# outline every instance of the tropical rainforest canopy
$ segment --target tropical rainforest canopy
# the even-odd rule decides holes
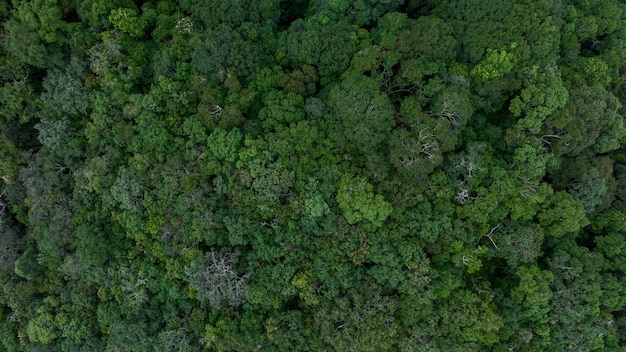
[[[626,351],[626,136],[626,3],[616,0],[11,0],[0,2],[0,350],[13,351]]]

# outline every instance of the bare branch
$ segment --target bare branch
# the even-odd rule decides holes
[[[492,234],[493,236],[494,231],[500,227],[501,223],[498,223],[497,225],[492,228],[488,234],[485,234],[480,237],[479,240],[479,242],[482,237],[486,237],[489,239],[496,250],[496,251],[500,249],[498,247],[497,245],[493,239]]]

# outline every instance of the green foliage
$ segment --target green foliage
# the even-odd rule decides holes
[[[340,298],[335,307],[330,307],[320,312],[316,317],[316,324],[320,330],[322,339],[335,350],[353,349],[363,351],[374,351],[378,350],[385,351],[393,350],[395,346],[395,337],[398,332],[393,317],[397,308],[393,300],[389,297],[380,295],[374,287],[362,294]]]
[[[560,148],[569,155],[578,155],[588,153],[605,153],[616,149],[626,134],[623,118],[620,114],[621,104],[618,99],[604,88],[598,85],[592,86],[586,85],[570,89],[570,99],[564,109],[550,118],[546,122],[558,131],[567,131],[569,135],[563,142],[556,143],[568,143]]]
[[[124,168],[119,170],[118,176],[111,187],[110,195],[115,202],[121,209],[126,210],[136,209],[143,196],[143,193],[140,180],[132,169]]]
[[[441,19],[435,16],[423,16],[414,21],[410,21],[408,27],[399,33],[397,45],[399,53],[403,56],[409,58],[416,58],[422,56],[426,56],[429,60],[449,62],[455,57],[455,51],[456,41],[452,34],[452,28],[445,22]]]
[[[488,245],[495,244],[493,250],[495,256],[504,259],[510,267],[514,268],[524,264],[534,263],[542,254],[542,248],[544,233],[541,227],[521,222],[513,222],[503,225],[503,228],[498,227],[490,236],[484,236],[488,239],[483,241]],[[486,241],[494,240],[492,244]]]
[[[57,149],[62,143],[66,142],[67,138],[71,131],[71,128],[68,121],[64,119],[59,120],[43,120],[34,126],[39,132],[38,137],[37,137],[40,143],[51,150]]]
[[[465,0],[452,0],[448,1],[444,1],[439,3],[435,12],[436,14],[440,11],[447,16],[457,20],[460,20],[471,23],[482,21],[498,21],[503,19],[511,9],[512,5],[512,1],[506,0],[483,0],[479,1]]]
[[[568,91],[563,85],[559,73],[554,68],[550,68],[544,72],[540,72],[538,67],[535,66],[527,69],[527,82],[533,82],[523,89],[518,96],[512,99],[509,110],[514,116],[519,117],[523,115],[522,119],[517,122],[520,129],[527,129],[532,133],[537,133],[545,119],[559,108],[564,107],[567,102],[568,96]]]
[[[46,108],[55,112],[60,117],[67,115],[73,116],[81,114],[86,114],[89,101],[81,80],[84,70],[84,63],[79,59],[74,56],[64,71],[54,68],[49,70],[47,75],[43,82],[44,93],[41,98]]]
[[[90,0],[84,0],[79,3],[80,7],[76,10],[82,20],[87,22],[90,27],[97,30],[109,29],[112,25],[111,21],[111,17],[116,17],[111,13],[122,13],[129,10],[133,11],[136,10],[135,4],[129,0],[116,0],[112,1]]]
[[[63,46],[67,41],[68,34],[71,28],[70,24],[63,21],[64,9],[60,5],[58,0],[39,0],[37,1],[23,1],[17,2],[10,18],[3,23],[7,39],[4,49],[20,62],[39,68],[45,68],[55,65],[62,66]]]
[[[39,265],[38,254],[35,248],[30,245],[19,258],[15,262],[15,273],[19,276],[28,280],[33,280],[42,270],[41,266]]]
[[[374,228],[382,226],[386,219],[393,210],[390,204],[380,195],[375,195],[373,191],[373,186],[363,179],[359,180],[356,176],[346,175],[341,180],[338,185],[337,201],[342,212],[349,224],[353,224],[367,220],[363,225]]]
[[[234,163],[237,158],[237,152],[241,144],[243,137],[238,129],[234,129],[228,132],[218,128],[211,133],[207,140],[207,145],[215,157],[219,160]]]
[[[256,201],[256,205],[261,212],[268,214],[272,214],[275,210],[274,206],[278,205],[281,201],[287,197],[290,189],[293,185],[295,175],[293,171],[286,168],[283,164],[278,161],[273,161],[270,152],[264,151],[249,163],[247,171],[250,173],[247,176],[249,185],[254,191],[254,197]]]
[[[2,234],[0,237],[0,270],[4,271],[13,270],[16,261],[20,255],[23,245],[24,240],[20,237],[19,228],[11,220],[3,209],[0,213],[0,233]]]
[[[437,345],[444,349],[453,348],[460,345],[470,349],[480,346],[491,346],[499,340],[497,334],[498,330],[502,329],[503,323],[501,317],[495,312],[495,306],[492,301],[493,296],[487,293],[480,296],[473,292],[464,289],[458,291],[448,299],[442,303],[435,316],[441,330]]]
[[[372,154],[379,149],[381,144],[385,141],[393,123],[393,107],[390,103],[388,96],[378,90],[379,83],[375,79],[360,75],[354,75],[342,80],[341,85],[337,85],[332,88],[328,100],[328,108],[331,112],[327,118],[332,125],[339,127],[336,135],[331,135],[336,141],[337,146],[350,152],[360,152],[366,155]]]
[[[572,194],[581,201],[586,213],[592,212],[595,208],[597,206],[601,204],[607,190],[606,185],[606,181],[600,175],[596,168],[592,168],[583,175],[579,182],[572,184],[570,188]]]
[[[626,39],[623,4],[616,0],[513,1],[509,0],[178,0],[16,0],[0,3],[0,344],[6,351],[327,351],[621,351],[626,345],[626,279],[626,172],[624,116]]]
[[[538,215],[539,224],[546,229],[546,236],[557,238],[563,237],[567,234],[574,235],[583,227],[589,224],[584,212],[584,208],[580,201],[576,200],[569,193],[562,191],[554,193],[544,204],[542,211]]]
[[[302,96],[295,93],[271,90],[264,99],[264,106],[259,112],[259,118],[262,122],[264,129],[268,132],[288,125],[297,123],[305,118],[303,107],[304,103]]]
[[[593,57],[591,58],[581,58],[582,73],[587,82],[591,85],[606,85],[610,83],[611,79],[608,72],[609,68],[607,64],[601,59],[597,57]]]
[[[536,265],[529,268],[525,267],[520,267],[516,273],[520,280],[519,285],[511,291],[511,299],[522,307],[522,315],[521,320],[526,322],[533,326],[533,332],[539,336],[546,337],[550,335],[549,319],[548,315],[552,293],[549,288],[554,279],[553,275],[550,271],[540,270]]]
[[[331,1],[333,0],[315,0],[309,2],[309,8],[317,14],[323,14],[325,19],[333,21],[342,20],[346,20],[359,26],[366,26],[375,23],[379,18],[387,13],[396,9],[403,3],[399,0],[387,0],[383,1],[363,0]]]
[[[25,123],[32,119],[37,112],[39,103],[36,100],[35,95],[30,84],[27,83],[28,75],[24,75],[20,80],[14,80],[11,82],[4,82],[3,86],[0,89],[0,101],[3,105],[0,111],[0,115],[4,123],[8,123],[13,121],[17,121],[20,123]]]
[[[448,121],[454,127],[459,127],[464,126],[471,120],[473,113],[473,108],[470,99],[468,90],[456,87],[452,87],[447,89],[442,90],[436,97],[432,107],[433,112],[440,117]]]
[[[281,87],[287,91],[303,95],[309,95],[314,93],[317,89],[316,83],[319,79],[315,67],[308,65],[304,65],[299,69],[295,69],[289,73],[283,72],[278,72],[276,76],[272,77],[274,85]]]
[[[520,171],[522,173],[531,178],[535,178],[543,176],[549,161],[549,156],[540,149],[525,143],[522,147],[515,149],[513,157],[513,162]]]
[[[347,67],[352,56],[356,50],[356,36],[353,30],[343,21],[335,22],[323,17],[319,20],[311,19],[305,20],[299,19],[290,24],[289,29],[282,34],[280,38],[279,50],[276,55],[278,60],[283,58],[294,67],[299,67],[306,64],[315,66],[320,76],[336,75],[342,73]],[[343,43],[337,46],[336,43]]]
[[[589,324],[592,320],[604,321],[611,318],[606,310],[602,309],[602,302],[610,301],[611,291],[610,284],[600,285],[603,279],[600,271],[604,261],[601,255],[595,253],[584,247],[578,246],[571,241],[562,241],[549,258],[549,266],[554,275],[554,284],[555,288],[551,306],[550,319],[556,322],[562,328],[551,331],[552,343],[558,348],[566,348],[565,346],[576,345],[588,350],[602,350],[607,337],[613,334],[609,326]],[[607,293],[604,298],[603,292]]]
[[[18,175],[18,167],[23,161],[20,151],[5,135],[0,135],[0,154],[2,157],[0,160],[0,177],[5,185],[9,185],[15,182]]]
[[[143,35],[143,32],[146,25],[144,18],[138,16],[137,10],[130,8],[118,8],[112,10],[108,18],[114,28],[119,30],[133,37],[139,37]]]
[[[429,117],[423,117],[407,129],[399,129],[391,132],[389,144],[389,158],[394,167],[402,174],[406,175],[410,179],[418,179],[431,173],[443,162],[443,153],[451,149],[456,141],[456,135],[446,134],[446,129],[450,128],[450,122],[442,119],[433,119]]]
[[[517,59],[513,54],[506,51],[506,49],[512,50],[516,48],[516,43],[511,43],[508,47],[500,50],[488,49],[484,59],[475,66],[471,71],[472,75],[484,80],[491,80],[506,75],[515,67]]]
[[[233,34],[229,32],[227,28],[222,27],[213,30],[207,33],[205,39],[195,47],[191,55],[192,60],[191,62],[193,67],[199,72],[205,74],[215,74],[226,65],[229,53],[230,46],[233,40]]]
[[[215,28],[221,24],[225,24],[233,27],[237,27],[246,22],[257,24],[274,23],[277,19],[279,15],[279,1],[271,0],[255,0],[251,1],[241,0],[237,0],[226,3],[219,0],[186,0],[184,1],[179,1],[184,8],[189,10],[191,14],[200,19],[206,28]]]
[[[44,299],[44,303],[48,303],[37,308],[35,312],[36,315],[29,321],[26,327],[26,332],[28,337],[32,342],[45,344],[49,344],[59,337],[59,327],[67,323],[67,317],[63,314],[53,314],[52,309],[57,307],[59,303],[51,299]]]

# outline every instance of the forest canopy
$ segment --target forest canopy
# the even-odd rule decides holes
[[[25,351],[622,351],[626,350],[626,153],[626,4],[617,0],[8,0],[0,3],[0,350]]]

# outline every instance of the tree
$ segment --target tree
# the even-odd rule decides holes
[[[138,16],[138,10],[131,8],[117,8],[112,10],[108,18],[114,28],[119,30],[127,34],[132,37],[142,37],[146,23],[144,18]]]
[[[407,28],[399,32],[397,45],[398,51],[402,57],[409,58],[416,58],[421,56],[425,56],[434,61],[438,61],[448,63],[454,58],[455,54],[456,39],[452,35],[452,27],[441,19],[435,16],[423,16],[415,20],[409,21]]]
[[[245,299],[249,289],[246,283],[247,275],[240,276],[237,274],[235,266],[238,260],[238,255],[224,250],[216,252],[213,248],[202,256],[193,261],[190,265],[186,267],[186,279],[194,290],[199,300],[206,301],[215,309],[221,309],[228,306],[236,306],[242,304]]]
[[[617,0],[153,0],[0,0],[0,348],[9,351],[290,351],[294,350],[389,351],[621,351],[626,343],[626,168],[624,110],[621,102],[626,96],[626,7]]]
[[[279,40],[279,59],[285,58],[292,68],[300,67],[304,64],[315,66],[320,76],[328,76],[340,74],[347,68],[351,58],[357,48],[356,39],[348,24],[342,21],[331,21],[327,18],[322,17],[305,20],[299,19],[292,22],[288,30],[283,32]]]
[[[541,247],[543,243],[544,233],[542,228],[536,225],[520,222],[509,222],[498,227],[483,236],[487,239],[482,240],[487,246],[492,245],[490,249],[496,257],[504,259],[510,268],[515,268],[524,265],[529,265],[535,262],[543,253]]]
[[[546,135],[556,135],[560,137],[550,140],[563,154],[573,155],[606,153],[618,147],[620,141],[626,133],[622,116],[618,113],[622,104],[608,91],[599,85],[591,86],[584,85],[569,89],[569,99],[567,104],[563,109],[547,119],[545,124],[553,130],[561,133],[546,133]]]
[[[373,194],[373,186],[363,179],[359,180],[358,178],[351,175],[345,175],[338,184],[338,189],[336,199],[343,214],[349,224],[353,224],[363,222],[362,226],[369,228],[374,228],[381,227],[386,219],[393,210],[390,204],[380,195]]]
[[[274,130],[278,130],[301,121],[305,118],[304,109],[304,101],[301,95],[295,93],[272,90],[264,98],[264,106],[259,112],[259,118],[262,122],[265,131],[270,132]]]
[[[601,309],[604,298],[603,290],[610,287],[602,284],[600,269],[603,265],[604,260],[600,254],[591,251],[585,247],[577,245],[574,241],[565,239],[555,247],[553,254],[548,257],[548,265],[554,276],[554,285],[551,309],[549,314],[550,320],[555,322],[559,329],[551,329],[551,344],[557,348],[563,349],[575,347],[584,350],[601,350],[605,347],[605,343],[612,334],[611,329],[611,323],[605,323],[613,319],[610,313]]]
[[[225,25],[221,25],[212,28],[202,35],[195,35],[191,39],[196,44],[191,53],[191,64],[197,71],[208,76],[212,79],[222,82],[229,78],[237,77],[240,79],[251,76],[255,71],[269,62],[270,57],[262,45],[263,39],[273,42],[273,38],[270,38],[271,34],[262,32],[263,35],[256,33],[257,29],[245,24],[237,30]],[[254,30],[256,34],[250,32]]]
[[[29,280],[33,280],[44,271],[40,264],[39,255],[35,247],[31,245],[26,248],[19,258],[15,262],[15,266],[14,270],[17,275],[25,279]]]
[[[40,143],[51,151],[53,151],[60,147],[61,144],[67,143],[67,140],[72,131],[70,124],[70,122],[66,119],[51,120],[45,119],[33,126],[40,132],[37,137]]]
[[[237,153],[240,147],[243,137],[240,131],[236,128],[229,131],[222,130],[221,128],[216,128],[209,136],[207,140],[207,145],[209,149],[218,160],[233,163],[237,160]]]
[[[442,90],[435,98],[432,107],[433,114],[447,120],[452,126],[457,128],[466,125],[473,115],[473,109],[470,100],[468,90],[456,87],[452,87]]]
[[[23,77],[13,78],[13,80],[4,82],[0,89],[0,102],[4,105],[0,112],[3,122],[3,130],[8,130],[10,126],[16,122],[23,124],[27,122],[33,118],[39,110],[40,105],[35,98],[35,94],[30,82],[28,82],[28,75],[26,72]]]
[[[601,176],[596,168],[592,168],[583,175],[579,182],[574,183],[570,185],[570,192],[575,197],[581,201],[586,213],[591,213],[596,207],[601,204],[607,190],[606,181]]]
[[[203,37],[198,37],[199,45],[195,46],[191,55],[191,64],[197,71],[203,74],[212,76],[212,78],[217,74],[219,70],[224,70],[226,65],[231,45],[234,40],[233,34],[229,28],[223,26],[211,30]]]
[[[89,51],[89,67],[93,73],[97,74],[97,75],[111,79],[117,78],[117,77],[110,75],[115,72],[118,65],[122,60],[124,56],[121,45],[118,42],[117,38],[111,33],[107,33],[103,36],[102,41],[93,46]],[[105,83],[111,88],[112,82],[101,81],[101,85]],[[128,84],[123,85],[127,86]]]
[[[494,345],[499,339],[497,332],[503,327],[503,320],[498,314],[493,299],[493,294],[487,290],[479,295],[467,289],[459,289],[447,299],[442,301],[435,310],[433,317],[440,325],[440,335],[435,340],[435,346],[441,349],[452,350],[457,346],[462,346],[465,350],[479,349]]]
[[[159,333],[158,339],[158,343],[155,347],[157,352],[165,352],[178,351],[182,352],[187,351],[196,351],[200,350],[200,346],[193,344],[192,337],[187,329],[183,327],[176,329],[166,330]]]
[[[517,121],[516,129],[523,131],[527,130],[534,134],[538,133],[542,125],[547,117],[558,109],[564,107],[567,102],[569,94],[567,89],[563,85],[560,73],[557,68],[553,66],[542,70],[538,66],[526,67],[525,74],[527,83],[525,88],[521,91],[519,95],[512,99],[508,110],[516,117],[524,116]]]
[[[552,293],[549,287],[554,279],[554,275],[549,271],[541,270],[536,266],[529,267],[521,266],[516,273],[520,280],[519,285],[511,291],[511,299],[517,304],[521,306],[522,311],[520,319],[523,326],[526,326],[532,329],[533,333],[541,337],[546,338],[550,336],[549,315]]]
[[[555,189],[567,191],[582,203],[589,219],[592,220],[595,215],[614,204],[616,192],[618,185],[614,177],[613,160],[607,156],[598,156],[591,158],[580,156],[576,158],[562,158],[557,165],[553,165],[550,169],[548,174],[552,184]]]
[[[326,347],[320,335],[315,333],[311,326],[310,322],[305,319],[306,315],[301,310],[288,310],[281,314],[275,314],[267,318],[265,325],[265,334],[268,340],[272,342],[272,347],[279,351],[317,349],[318,351]]]
[[[245,22],[249,22],[255,24],[275,23],[280,15],[279,1],[271,0],[255,0],[251,1],[237,0],[226,3],[218,0],[211,0],[207,1],[201,0],[184,0],[179,2],[182,7],[190,12],[195,17],[199,18],[201,22],[207,29],[211,29],[223,24],[233,27],[237,27]]]
[[[358,1],[353,0],[343,1],[315,0],[310,2],[309,7],[314,14],[327,16],[331,21],[344,20],[359,26],[369,26],[374,24],[378,21],[380,17],[391,11],[396,10],[403,2],[399,0],[392,0],[380,2],[370,0]]]
[[[259,155],[259,158],[255,159],[248,165],[248,169],[252,178],[251,186],[254,191],[254,199],[258,210],[267,215],[274,214],[277,209],[276,206],[285,201],[289,200],[290,190],[292,188],[295,177],[295,172],[287,168],[279,161],[273,161],[271,155],[266,151],[263,156]]]
[[[546,229],[546,237],[553,239],[561,238],[567,234],[575,236],[581,228],[589,224],[584,212],[584,208],[580,201],[573,198],[569,193],[562,191],[558,191],[548,198],[542,207],[542,211],[537,216],[540,225]]]
[[[588,3],[577,1],[568,1],[565,6],[564,17],[566,24],[563,29],[563,32],[574,35],[578,42],[585,42],[615,31],[619,25],[619,15],[624,12],[615,1],[601,2],[603,1],[592,1]]]
[[[440,165],[443,160],[443,153],[436,132],[443,124],[429,118],[426,118],[421,125],[414,126],[421,129],[415,129],[411,131],[405,130],[395,130],[391,133],[390,146],[390,160],[395,168],[401,173],[407,175],[409,179],[418,179],[431,173]]]
[[[274,85],[282,88],[288,92],[296,93],[303,96],[307,96],[311,95],[317,91],[317,84],[319,80],[316,69],[312,66],[308,65],[303,65],[301,68],[295,69],[290,72],[279,71],[271,78]],[[313,98],[312,102],[320,99],[317,98]]]
[[[466,23],[473,23],[491,21],[498,21],[503,19],[511,9],[512,3],[501,0],[484,0],[480,1],[464,0],[451,0],[437,3],[437,7],[432,11],[443,18],[448,18]],[[455,22],[456,25],[460,25]]]
[[[18,149],[12,141],[3,134],[0,134],[0,154],[2,157],[0,160],[0,178],[6,186],[14,184],[18,176],[19,167],[23,162],[23,157]]]
[[[146,322],[139,320],[126,320],[120,317],[111,317],[110,323],[106,325],[105,349],[112,350],[142,351],[149,350],[154,346],[156,341],[151,336],[150,338]]]
[[[394,317],[397,309],[395,302],[391,297],[381,295],[375,286],[356,294],[339,298],[336,305],[327,307],[316,314],[315,321],[316,328],[320,330],[322,338],[326,344],[336,350],[383,351],[395,350],[395,338],[398,333]]]
[[[509,73],[514,68],[517,63],[517,57],[509,51],[515,49],[517,43],[511,43],[507,49],[506,47],[499,50],[488,49],[484,59],[479,62],[471,71],[471,74],[479,79],[485,80],[489,80],[501,77]]]
[[[76,10],[79,16],[83,21],[86,21],[91,28],[101,31],[112,27],[110,20],[110,16],[113,10],[124,12],[127,9],[135,10],[137,8],[131,0],[116,0],[112,1],[94,0],[85,0],[80,3],[80,7]]]
[[[458,134],[456,130],[464,123],[462,114],[468,117],[471,113],[471,108],[465,105],[464,97],[455,95],[461,93],[454,90],[450,90],[435,99],[436,116],[429,116],[422,112],[418,100],[411,97],[406,98],[401,102],[400,109],[401,124],[391,132],[389,140],[389,161],[401,174],[411,180],[417,180],[433,172],[443,161],[444,153],[453,149],[457,142]],[[458,122],[458,126],[453,125]]]
[[[512,163],[519,172],[524,177],[532,179],[536,179],[545,175],[547,166],[550,159],[550,155],[540,148],[531,144],[525,144],[514,150]]]
[[[19,233],[19,229],[6,212],[5,207],[6,209],[7,204],[3,203],[0,197],[0,270],[4,271],[14,269],[15,261],[20,257],[20,253],[24,242]]]
[[[53,65],[62,66],[64,50],[67,42],[68,34],[71,30],[72,26],[61,19],[72,8],[61,6],[58,0],[39,0],[30,2],[25,1],[16,3],[16,7],[12,12],[11,18],[3,23],[5,32],[6,43],[3,48],[20,62],[39,68],[47,68]]]
[[[56,266],[60,264],[60,260],[67,251],[67,245],[74,228],[72,222],[72,214],[75,204],[71,196],[72,188],[72,182],[69,174],[60,169],[55,170],[55,166],[45,153],[39,153],[29,159],[28,164],[20,169],[19,179],[25,190],[24,204],[28,209],[26,222],[32,230],[30,234],[37,242],[37,246],[42,253],[41,261],[50,266]]]
[[[361,153],[365,155],[370,155],[376,153],[387,138],[389,132],[393,126],[393,107],[390,103],[388,96],[379,90],[379,83],[376,79],[361,75],[351,75],[332,88],[328,100],[328,108],[331,112],[327,118],[329,129],[328,133],[335,141],[338,148],[353,153]]]
[[[111,198],[111,202],[124,210],[129,210],[136,209],[140,204],[141,200],[143,197],[143,191],[140,178],[136,174],[131,168],[120,168],[117,178],[111,187],[110,195],[106,196]]]

